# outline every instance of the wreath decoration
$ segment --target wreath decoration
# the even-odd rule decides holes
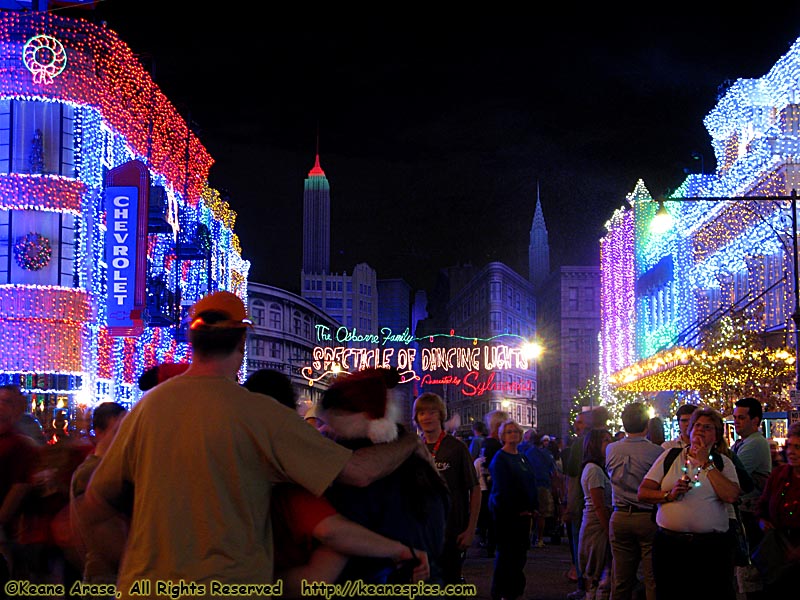
[[[31,232],[26,235],[17,238],[14,245],[14,257],[16,262],[22,269],[30,271],[38,271],[47,266],[51,259],[52,255],[52,247],[49,239],[36,232]]]
[[[23,48],[23,64],[33,75],[34,83],[49,85],[53,83],[56,76],[63,72],[67,62],[67,55],[63,44],[56,38],[46,35],[36,35],[28,40]]]

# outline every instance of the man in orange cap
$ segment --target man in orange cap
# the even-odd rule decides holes
[[[231,595],[239,589],[213,589],[212,580],[226,584],[270,584],[273,580],[273,551],[269,509],[273,483],[292,481],[319,496],[336,480],[362,487],[392,471],[419,446],[415,435],[407,434],[394,443],[353,452],[321,436],[297,417],[296,412],[276,402],[265,403],[236,381],[243,359],[249,322],[243,302],[231,292],[219,291],[202,298],[190,310],[189,338],[194,355],[188,371],[153,388],[134,406],[90,482],[83,507],[87,524],[100,525],[132,500],[131,527],[120,568],[117,591],[121,597],[156,597],[155,581],[195,586],[181,593],[195,595]],[[266,594],[281,595],[278,583]],[[107,553],[121,552],[121,548],[106,548]]]

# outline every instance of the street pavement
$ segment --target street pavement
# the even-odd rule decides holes
[[[528,559],[524,570],[527,582],[525,592],[519,600],[566,600],[566,595],[576,590],[576,584],[565,577],[571,566],[571,560],[568,541],[562,537],[561,543],[555,545],[547,544],[542,548],[529,548]],[[476,600],[491,600],[490,589],[493,567],[493,559],[487,557],[486,549],[478,547],[477,540],[468,551],[463,570],[463,576],[468,584],[475,584],[477,588]]]

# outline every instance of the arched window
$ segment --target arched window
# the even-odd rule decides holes
[[[252,301],[251,310],[251,316],[254,325],[259,326],[264,326],[266,319],[266,306],[264,302],[260,299],[256,299]]]
[[[304,317],[303,328],[303,334],[306,339],[311,339],[311,332],[312,330],[311,319],[308,315]]]

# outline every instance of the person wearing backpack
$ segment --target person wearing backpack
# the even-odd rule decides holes
[[[730,543],[728,505],[737,501],[741,492],[734,463],[727,455],[727,445],[724,438],[722,417],[712,408],[700,408],[693,412],[689,426],[690,447],[664,452],[652,465],[638,489],[638,500],[658,505],[656,520],[658,528],[653,541],[653,563],[657,599],[687,598],[687,586],[691,586],[691,597],[735,600],[733,555]],[[665,469],[665,463],[668,458],[673,461]]]

